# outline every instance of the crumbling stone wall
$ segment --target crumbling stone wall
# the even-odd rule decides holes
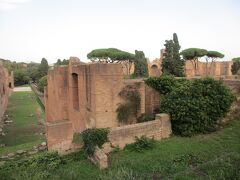
[[[7,69],[5,69],[0,63],[0,124],[1,124],[3,116],[4,116],[4,113],[7,107],[9,94],[10,94],[10,91],[13,85],[13,74],[12,76],[8,73]]]
[[[117,107],[121,100],[118,94],[121,90],[123,86],[123,75],[122,66],[119,64],[103,64],[99,63],[93,64],[83,64],[79,62],[79,59],[72,57],[70,60],[69,66],[64,66],[56,67],[48,72],[48,85],[45,91],[45,102],[47,129],[48,148],[62,152],[74,148],[72,142],[72,137],[75,132],[80,132],[87,128],[96,128],[117,127],[118,123],[116,111]]]
[[[191,61],[186,61],[185,66],[185,73],[187,77],[202,76],[221,76],[225,75],[226,76],[232,76],[231,67],[233,63],[232,61],[222,61],[210,62],[208,63],[199,61],[197,64],[196,69],[194,63]],[[150,62],[149,67],[149,75],[152,76],[159,76],[162,74],[161,69],[162,58]]]
[[[195,63],[194,65],[193,61],[188,60],[185,64],[185,73],[187,77],[202,76],[224,76],[222,75],[228,76],[232,75],[231,71],[231,67],[233,63],[232,61],[218,61],[206,63],[207,62],[198,61],[195,69]],[[149,76],[159,76],[162,74],[161,67],[162,62],[164,57],[165,51],[164,49],[161,49],[160,54],[160,58],[158,58],[154,60],[151,62],[149,60],[148,64],[149,72]]]
[[[109,142],[108,142],[104,144],[102,149],[101,149],[97,147],[93,156],[89,158],[89,159],[101,169],[104,169],[108,167],[108,158],[107,154],[109,154],[113,148],[114,147],[124,148],[126,144],[134,143],[136,139],[136,137],[146,136],[150,138],[153,138],[157,140],[160,140],[164,138],[168,138],[171,135],[172,131],[170,119],[170,115],[162,113],[164,114],[157,114],[155,120],[147,122],[137,124],[133,124],[114,128],[111,128],[108,137]]]
[[[131,79],[127,80],[124,80],[124,86],[130,85],[139,84],[139,90],[141,101],[139,115],[143,113],[154,113],[154,111],[158,106],[159,108],[160,102],[160,96],[159,92],[149,86],[147,86],[143,80],[144,79]]]
[[[140,137],[144,135],[151,138],[154,137],[154,139],[159,140],[164,138],[168,138],[172,132],[170,118],[171,117],[167,114],[157,114],[155,120],[147,122],[135,124],[128,125],[120,127],[112,128],[109,133],[108,138],[110,142],[113,146],[118,146],[122,148],[127,144],[129,144],[135,142],[135,137]]]
[[[231,67],[233,63],[232,61],[220,61],[210,62],[208,63],[199,61],[197,64],[197,68],[195,69],[192,61],[186,61],[185,68],[185,72],[187,77],[202,76],[221,76],[225,75],[227,76],[232,75],[231,71]]]
[[[104,63],[86,64],[80,63],[79,59],[72,57],[70,60],[69,66],[58,66],[48,72],[48,85],[45,89],[45,99],[46,124],[48,147],[51,150],[57,150],[62,153],[66,153],[77,147],[72,142],[73,136],[75,132],[80,132],[88,128],[114,128],[122,125],[118,120],[116,110],[123,99],[119,96],[119,92],[127,85],[130,84],[139,83],[139,90],[141,97],[141,102],[139,114],[147,112],[153,112],[154,108],[159,105],[159,94],[154,90],[146,85],[142,79],[136,80],[123,80],[124,74],[121,64],[102,64]]]

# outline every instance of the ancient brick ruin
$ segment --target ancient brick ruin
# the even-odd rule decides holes
[[[9,73],[0,63],[0,123],[1,125],[2,121],[5,111],[7,107],[8,102],[8,98],[12,88],[14,87],[13,74],[14,73],[9,74]]]
[[[196,65],[191,61],[186,61],[185,68],[184,68],[186,76],[186,77],[203,76],[215,76],[213,77],[220,76],[232,76],[231,67],[233,63],[232,61],[220,61],[208,62],[208,63],[200,61],[197,62]],[[150,76],[157,76],[161,75],[161,66],[164,55],[164,50],[163,48],[160,52],[160,58],[158,59],[156,59],[151,62],[149,62],[149,72]]]
[[[119,93],[125,86],[138,84],[138,90],[141,98],[139,114],[146,113],[153,113],[155,108],[159,106],[160,97],[158,92],[146,85],[142,79],[134,79],[124,80],[124,74],[126,74],[121,64],[92,63],[88,64],[82,63],[77,57],[71,57],[70,62],[68,66],[57,66],[48,72],[48,85],[45,89],[45,95],[46,123],[48,147],[51,150],[56,150],[62,153],[67,153],[79,147],[72,143],[74,133],[78,133],[88,128],[112,128],[109,137],[112,144],[122,147],[126,144],[133,142],[135,136],[145,135],[152,136],[158,139],[170,136],[171,131],[170,122],[170,118],[163,115],[157,115],[155,121],[145,123],[137,124],[133,121],[129,124],[121,124],[117,118],[116,108],[124,101],[119,97]],[[225,83],[234,89],[239,88],[239,80],[234,80],[230,70],[231,62],[219,62],[209,63],[207,67],[204,63],[198,62],[198,68],[194,70],[190,60],[186,64],[186,72],[188,77],[194,77],[197,75],[206,75],[206,72],[219,78],[224,74],[226,79],[233,79],[231,80],[225,80]],[[150,76],[158,76],[161,72],[160,68],[164,52],[162,49],[161,54],[161,59],[157,59],[149,64]],[[152,69],[153,65],[155,69]]]
[[[72,142],[74,133],[80,132],[87,128],[112,128],[108,138],[115,144],[121,145],[134,141],[134,137],[138,135],[155,135],[157,139],[161,139],[163,137],[168,137],[171,132],[170,126],[166,124],[170,123],[170,119],[164,117],[143,126],[134,125],[125,126],[118,122],[116,110],[119,104],[123,101],[119,96],[119,93],[126,85],[138,83],[141,100],[139,113],[152,112],[159,104],[159,95],[156,91],[149,87],[141,80],[123,80],[124,73],[120,64],[103,64],[99,63],[91,64],[83,64],[76,58],[71,58],[70,61],[69,66],[58,66],[48,72],[48,85],[45,91],[45,98],[46,120],[48,148],[51,150],[56,150],[63,153],[73,150],[75,146]],[[156,130],[156,124],[160,125]],[[164,124],[167,126],[162,127]]]

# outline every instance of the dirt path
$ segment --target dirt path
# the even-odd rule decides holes
[[[15,92],[28,92],[32,91],[30,87],[16,87],[12,90]]]

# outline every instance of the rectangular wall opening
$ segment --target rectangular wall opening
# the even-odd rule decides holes
[[[74,73],[72,75],[72,95],[73,107],[74,109],[79,111],[79,94],[78,90],[79,92],[78,87],[78,74]]]

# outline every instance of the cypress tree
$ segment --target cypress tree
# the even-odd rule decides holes
[[[173,40],[166,40],[164,45],[165,47],[165,55],[162,64],[162,72],[165,74],[171,74],[179,77],[184,76],[184,67],[185,63],[183,59],[180,57],[180,53],[179,52],[181,48],[181,47],[179,44],[178,38],[176,33],[174,33],[173,36]]]
[[[143,51],[139,51],[135,50],[135,59],[134,63],[135,65],[134,72],[134,76],[137,77],[148,77],[148,65],[147,61],[145,57],[145,55]]]

